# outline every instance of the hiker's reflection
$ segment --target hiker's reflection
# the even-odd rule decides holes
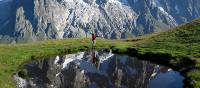
[[[98,70],[99,66],[99,61],[98,56],[98,52],[97,52],[94,50],[92,50],[92,62]]]

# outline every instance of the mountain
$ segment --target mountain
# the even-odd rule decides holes
[[[0,13],[0,39],[1,43],[18,42],[26,42],[39,40],[50,39],[57,39],[77,37],[88,37],[93,30],[100,36],[106,38],[113,38],[111,39],[120,38],[127,38],[150,33],[164,30],[192,20],[200,16],[200,0],[186,0],[182,1],[178,0],[0,0],[0,11],[4,13]]]

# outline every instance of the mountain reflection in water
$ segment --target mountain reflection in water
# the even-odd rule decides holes
[[[29,63],[24,66],[28,71],[28,75],[27,79],[22,79],[18,77],[22,81],[16,81],[18,87],[21,86],[28,88],[34,87],[35,88],[92,88],[182,88],[183,85],[182,80],[184,79],[178,72],[174,71],[167,67],[161,66],[145,61],[138,60],[137,58],[124,55],[119,55],[106,52],[102,50],[100,51],[91,52],[85,51],[87,52],[81,52],[74,54],[70,54],[63,56],[58,56],[47,59],[36,61]],[[17,75],[14,76],[17,77]],[[95,59],[94,57],[95,54]]]

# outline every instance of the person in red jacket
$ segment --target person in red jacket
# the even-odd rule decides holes
[[[96,45],[96,36],[97,38],[96,33],[92,33],[92,46],[95,47]]]

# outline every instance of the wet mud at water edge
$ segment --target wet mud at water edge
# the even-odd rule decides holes
[[[21,78],[20,73],[14,75],[14,80],[18,88],[183,88],[183,83],[184,77],[180,75],[180,73],[169,68],[164,66],[157,65],[147,61],[138,60],[136,57],[132,57],[127,55],[121,55],[113,54],[110,52],[104,52],[104,49],[99,51],[88,51],[65,55],[63,56],[58,56],[31,62],[24,65],[25,72],[27,73],[26,77]]]

